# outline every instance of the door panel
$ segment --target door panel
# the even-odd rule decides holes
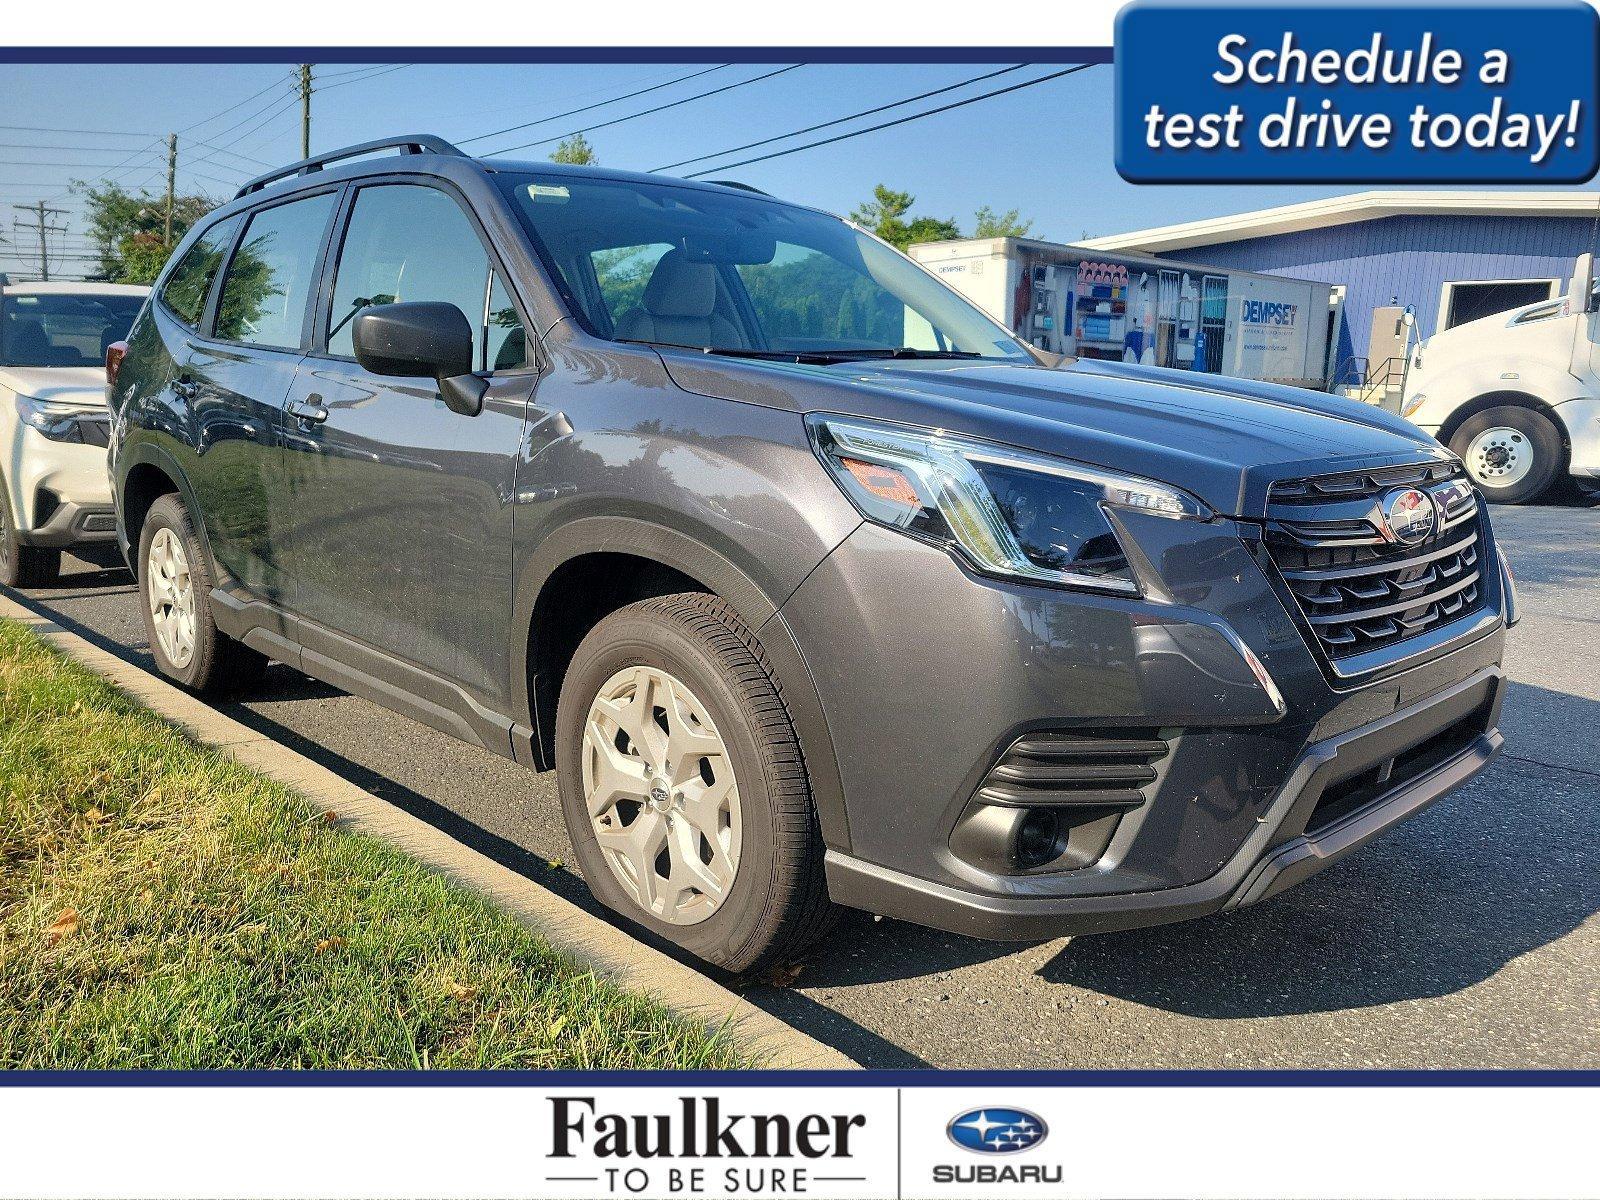
[[[511,576],[510,563],[515,463],[534,377],[524,373],[493,381],[481,415],[466,418],[446,408],[433,381],[378,378],[350,362],[319,360],[308,362],[293,386],[291,409],[302,403],[327,411],[321,423],[286,417],[284,437],[295,584],[293,611],[311,621],[460,685],[487,706],[500,708],[509,675]]]
[[[534,374],[519,370],[520,319],[503,291],[495,292],[490,257],[477,226],[456,197],[437,187],[403,181],[374,181],[353,191],[337,244],[325,313],[320,315],[320,346],[295,383],[285,418],[286,468],[293,519],[294,611],[308,621],[465,690],[475,702],[503,712],[509,674],[511,528],[515,465]],[[492,381],[482,413],[468,418],[446,408],[434,380],[376,377],[353,361],[353,326],[367,305],[411,301],[449,302],[461,310],[474,330],[475,365],[479,371],[507,370]],[[432,689],[433,680],[406,681],[413,694]]]
[[[254,595],[280,605],[288,596],[283,539],[276,523],[284,516],[286,495],[280,434],[282,411],[302,356],[296,353],[192,342],[179,366],[175,386],[188,389],[195,428],[192,433],[196,456],[188,471],[214,559],[233,580]]]
[[[286,512],[281,441],[282,409],[304,353],[306,328],[317,267],[338,196],[327,191],[270,205],[251,214],[225,266],[210,317],[211,338],[189,340],[187,357],[178,360],[174,386],[193,413],[196,460],[191,476],[213,554],[222,568],[250,593],[279,605],[289,597],[285,545],[276,526]]]

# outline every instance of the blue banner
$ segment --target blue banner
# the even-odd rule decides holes
[[[1137,0],[1119,15],[1116,38],[1116,151],[1119,174],[1134,183],[1581,183],[1600,167],[1595,108],[1599,86],[1600,18],[1582,0],[1547,0],[1515,5],[1329,3],[1290,8]]]

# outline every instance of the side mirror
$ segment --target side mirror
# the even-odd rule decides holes
[[[353,322],[352,335],[356,358],[365,370],[383,376],[436,379],[445,405],[462,415],[476,416],[481,410],[488,383],[473,373],[473,334],[467,318],[456,305],[445,302],[419,301],[370,306],[361,311]]]

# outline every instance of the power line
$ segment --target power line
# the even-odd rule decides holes
[[[688,174],[686,178],[696,178],[840,142],[869,133],[901,125],[998,96],[1031,87],[1078,72],[1096,64],[1084,63],[1040,77],[896,119],[802,145]]]
[[[116,136],[133,137],[149,137],[154,135],[150,134],[128,131],[89,129],[73,129],[53,127],[40,127],[9,125],[0,125],[0,129],[14,131],[52,133],[64,133],[80,135]]]
[[[590,132],[663,111],[742,87],[757,83],[800,68],[803,64],[792,64],[753,78],[740,81],[651,108],[549,138],[488,152],[488,156],[495,156],[561,141],[577,134]]]
[[[0,149],[41,151],[48,152],[84,152],[122,154],[128,153],[129,148],[125,146],[100,146],[58,145],[39,143],[0,143]]]
[[[328,84],[314,90],[324,91],[354,83],[361,83],[406,68],[414,64],[401,63],[374,71],[359,78],[347,79],[337,83]]]
[[[726,68],[734,64],[724,63],[644,88],[578,108],[540,118],[494,131],[458,140],[458,145],[464,145],[524,129],[539,124],[572,116],[670,87]]]
[[[223,109],[209,117],[176,131],[180,134],[184,134],[209,123],[255,100],[281,85],[282,77],[275,79],[265,87],[240,101],[228,107]],[[220,134],[211,134],[207,136],[216,137]]]
[[[222,146],[217,146],[212,143],[191,138],[189,144],[228,155],[264,167],[269,167],[273,165],[264,161],[226,148]]]
[[[214,141],[219,141],[227,134],[247,124],[263,113],[282,103],[283,97],[280,96],[223,129],[209,133],[207,136]],[[276,88],[281,88],[285,82],[293,84],[296,76],[292,73],[285,76],[283,80],[276,81],[262,92],[258,93],[250,99],[255,99]],[[229,145],[236,144],[241,138],[236,138],[222,145]],[[291,92],[290,98],[294,97],[295,93]],[[186,132],[180,129],[179,133]]]
[[[323,73],[320,77],[326,79],[338,78],[354,74],[358,74],[384,68],[387,64],[367,64],[362,66],[351,68],[341,71]]]
[[[88,169],[92,169],[101,165],[93,162],[67,162],[23,160],[0,159],[0,165],[9,166],[54,167],[64,167]]]
[[[298,94],[291,94],[268,106],[272,111],[248,129],[210,154],[197,157],[194,162],[214,162],[216,154],[224,151],[229,147],[240,143],[256,132],[294,110],[300,103]],[[251,116],[257,116],[267,110],[259,110]]]
[[[697,156],[652,169],[656,171],[665,171],[691,163],[736,153],[798,136],[936,96],[1023,69],[1028,64],[1019,64],[955,83],[890,103],[780,135],[745,144],[718,152]]]

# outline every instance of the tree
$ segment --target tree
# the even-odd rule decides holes
[[[1005,237],[1022,238],[1027,236],[1035,223],[1031,220],[1021,221],[1019,210],[1013,209],[997,215],[989,206],[985,205],[977,210],[975,217],[975,227],[973,237],[978,238],[1000,238]]]
[[[880,183],[874,188],[873,199],[857,207],[851,214],[851,220],[869,229],[881,239],[902,250],[914,243],[959,238],[961,234],[955,219],[942,219],[926,216],[913,216],[908,221],[907,216],[916,199],[911,193],[893,190]]]
[[[559,142],[556,150],[549,155],[551,162],[575,165],[598,165],[598,158],[592,146],[581,132]]]
[[[88,235],[99,257],[99,274],[111,282],[151,284],[164,265],[172,247],[195,222],[216,207],[217,202],[202,194],[179,196],[174,199],[171,246],[164,241],[165,197],[145,190],[133,193],[112,182],[96,186],[79,180],[72,187],[85,198]]]

